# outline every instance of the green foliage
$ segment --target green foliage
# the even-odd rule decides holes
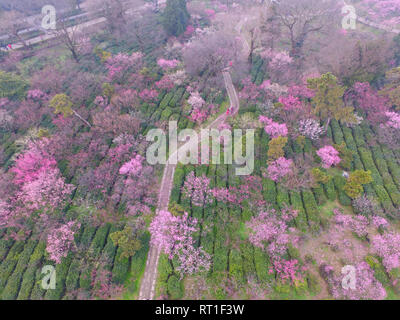
[[[345,87],[339,85],[336,77],[331,73],[327,73],[318,78],[308,79],[308,88],[315,90],[315,95],[312,99],[312,104],[314,109],[314,113],[322,120],[327,120],[329,124],[329,119],[344,120],[351,122],[354,118],[354,111],[353,107],[348,107],[343,105],[343,98]]]
[[[167,0],[166,6],[162,15],[161,20],[162,24],[164,28],[168,34],[174,36],[178,36],[184,32],[185,32],[187,26],[190,18],[190,15],[187,10],[186,5],[186,0]]]
[[[351,168],[353,157],[353,151],[347,148],[345,143],[343,142],[340,144],[334,144],[333,146],[339,153],[339,157],[341,158],[341,162],[338,165],[344,169],[350,170]]]
[[[347,180],[346,184],[344,185],[343,189],[349,197],[353,198],[353,199],[358,197],[363,193],[363,189],[362,185],[365,184],[372,182],[372,180],[371,171],[357,170],[350,174],[350,176]]]
[[[126,226],[122,231],[117,231],[111,234],[110,233],[110,237],[114,243],[114,245],[118,246],[121,251],[120,258],[128,258],[134,255],[142,246],[140,239],[138,239],[137,234],[132,227]]]
[[[25,95],[26,91],[29,87],[27,82],[26,82],[19,76],[15,74],[6,72],[0,71],[0,98],[8,98],[14,100],[21,100]]]
[[[65,94],[57,94],[50,100],[49,105],[50,107],[54,109],[54,113],[57,114],[62,113],[64,117],[67,117],[73,114],[72,107],[73,107],[73,103],[71,99]]]
[[[313,168],[311,172],[313,177],[315,181],[315,182],[320,183],[326,184],[331,180],[331,176],[330,176],[323,171],[319,168]]]
[[[284,157],[285,155],[283,148],[287,143],[288,139],[289,138],[280,136],[281,137],[274,138],[270,140],[268,146],[269,146],[268,153],[268,161],[272,161],[276,160],[281,157]]]

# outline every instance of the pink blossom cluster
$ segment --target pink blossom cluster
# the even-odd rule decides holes
[[[261,57],[265,59],[269,60],[269,66],[274,69],[276,70],[288,65],[292,63],[294,58],[290,57],[290,56],[288,52],[284,51],[276,51],[269,49],[267,49],[260,53]]]
[[[191,25],[188,25],[186,28],[185,33],[184,31],[184,36],[189,37],[195,32],[195,28]]]
[[[27,98],[29,99],[36,100],[40,100],[46,97],[46,95],[42,90],[38,89],[32,89],[34,90],[29,90],[27,93]]]
[[[299,212],[291,209],[284,209],[281,215],[278,214],[275,209],[270,208],[266,211],[262,212],[245,224],[250,231],[249,240],[253,245],[266,250],[273,258],[278,258],[285,254],[289,243],[295,244],[297,240],[291,233],[292,230],[288,227],[288,222],[295,218]]]
[[[143,168],[142,163],[144,159],[141,155],[135,155],[130,161],[126,163],[120,168],[119,173],[123,175],[131,175],[136,176],[142,169]]]
[[[325,131],[324,129],[317,120],[313,119],[304,119],[299,121],[298,132],[303,136],[315,141],[319,139],[321,135],[323,135]]]
[[[284,283],[288,281],[292,284],[294,284],[299,281],[302,281],[301,269],[300,268],[299,263],[297,259],[287,260],[280,258],[275,258],[272,262],[273,269],[269,269],[270,274],[274,272],[275,269],[275,271],[280,280]]]
[[[203,109],[204,110],[200,109],[194,108],[196,109],[193,109],[190,115],[190,119],[192,122],[196,122],[196,123],[200,124],[207,120],[208,116],[208,114],[207,110]]]
[[[190,98],[189,96],[188,102],[192,107],[194,109],[200,109],[204,106],[205,102],[203,98],[200,95],[198,91],[194,91],[193,93],[192,91]]]
[[[354,84],[353,89],[350,93],[350,97],[356,102],[357,106],[367,114],[367,119],[374,123],[379,123],[383,120],[385,112],[389,111],[389,103],[388,99],[383,96],[379,95],[377,91],[372,89],[368,82],[360,83],[362,82],[358,82]]]
[[[179,265],[176,270],[180,273],[182,278],[186,274],[190,275],[200,272],[209,270],[211,258],[209,254],[204,251],[201,247],[195,247],[195,241],[193,234],[198,231],[197,224],[197,220],[194,218],[190,218],[186,212],[181,216],[173,216],[170,212],[162,210],[157,215],[152,222],[149,228],[151,235],[151,243],[156,246],[159,246],[170,259],[177,258]]]
[[[143,100],[147,102],[154,101],[158,96],[158,92],[155,90],[145,88],[139,93],[139,97]]]
[[[239,97],[242,99],[247,100],[251,102],[255,102],[260,96],[264,88],[265,87],[259,86],[258,86],[251,81],[250,77],[248,77],[242,80],[243,89],[239,92]]]
[[[51,211],[61,206],[64,201],[72,192],[75,188],[73,185],[65,183],[64,178],[62,178],[58,168],[48,170],[39,172],[35,179],[31,181],[25,181],[17,195],[18,199],[24,204],[25,208],[31,211],[45,209]]]
[[[61,263],[61,259],[67,256],[69,252],[73,247],[75,230],[81,226],[80,225],[72,221],[66,224],[52,230],[49,234],[47,238],[47,243],[46,250],[49,254],[51,260],[58,264]]]
[[[5,227],[10,219],[11,214],[10,207],[6,202],[0,199],[0,228]]]
[[[35,143],[30,143],[27,150],[17,157],[14,167],[10,171],[15,174],[14,179],[14,183],[18,184],[22,184],[27,182],[31,182],[38,178],[39,174],[56,169],[56,161],[46,150],[48,143],[48,139],[43,139]]]
[[[175,85],[173,81],[171,80],[169,76],[163,76],[160,80],[155,83],[156,87],[159,89],[171,90]]]
[[[272,138],[276,138],[280,136],[287,136],[288,134],[288,130],[286,124],[280,124],[275,122],[271,119],[267,117],[263,116],[260,116],[259,119],[260,122],[266,124],[264,128],[265,132],[271,136]]]
[[[134,52],[130,55],[123,53],[118,53],[118,54],[107,59],[106,63],[106,67],[108,71],[108,79],[111,81],[115,80],[124,76],[124,74],[133,68],[140,66],[143,57],[142,53],[138,52]]]
[[[205,176],[196,177],[193,171],[186,177],[183,187],[182,185],[182,193],[184,198],[191,200],[193,205],[202,207],[206,205],[211,203],[213,200],[211,196],[211,191],[209,185],[211,180]]]
[[[211,9],[205,9],[204,11],[208,18],[211,19],[215,17],[215,10]]]
[[[293,96],[305,99],[309,99],[313,97],[314,97],[315,93],[312,89],[310,89],[305,85],[293,85],[288,88],[288,94]]]
[[[363,237],[367,235],[368,233],[368,229],[369,223],[368,218],[364,217],[366,216],[358,215],[354,216],[350,215],[346,215],[341,213],[340,210],[335,209],[334,211],[336,224],[337,224],[345,228],[348,228],[358,235],[359,237]]]
[[[317,154],[321,159],[323,163],[323,167],[325,168],[329,168],[338,164],[341,162],[341,158],[339,156],[339,152],[332,146],[328,145],[316,151]]]
[[[166,60],[168,59],[159,58],[161,59],[158,59],[157,63],[161,68],[165,70],[168,69],[172,69],[178,66],[179,62],[179,61],[175,59],[171,60]]]
[[[287,95],[289,96],[281,96],[278,101],[283,105],[283,109],[287,111],[291,111],[300,109],[302,108],[302,104],[299,98],[291,95]]]
[[[277,182],[284,177],[292,172],[293,164],[293,160],[284,158],[285,157],[280,157],[280,158],[268,164],[268,168],[267,169],[269,178],[274,181]]]
[[[395,129],[400,129],[400,114],[395,112],[386,112],[385,114],[388,119],[388,120],[385,125],[389,127],[391,127]]]
[[[103,108],[107,106],[108,104],[108,100],[102,96],[97,96],[94,101],[94,103],[96,106],[103,107]]]
[[[327,265],[325,268],[326,279],[330,287],[330,291],[335,299],[354,300],[383,300],[387,297],[386,291],[382,285],[374,276],[374,272],[366,262],[363,261],[355,265],[356,273],[355,289],[350,287],[346,288],[342,285],[343,275],[336,276],[333,271],[333,267]]]
[[[382,258],[382,262],[387,271],[390,272],[394,268],[400,267],[400,234],[392,232],[386,232],[382,235],[377,235],[373,237],[372,242],[372,248],[375,253]]]

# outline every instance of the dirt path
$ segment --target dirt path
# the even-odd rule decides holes
[[[149,251],[145,271],[141,283],[139,295],[139,300],[150,300],[154,298],[156,281],[157,277],[158,263],[161,250],[158,246],[151,245]],[[173,185],[173,180],[176,164],[171,164],[169,160],[176,156],[176,154],[179,150],[170,156],[165,167],[160,189],[160,191],[156,213],[168,209],[170,195]],[[239,109],[239,99],[236,91],[233,85],[231,77],[228,71],[224,69],[223,73],[223,77],[230,101],[230,105],[233,115],[237,113]],[[216,128],[227,119],[227,115],[224,113],[212,122],[207,128],[209,129]]]

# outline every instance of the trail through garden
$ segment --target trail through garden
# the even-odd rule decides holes
[[[147,259],[146,266],[142,280],[139,295],[139,300],[150,300],[154,298],[157,275],[158,263],[161,251],[160,247],[152,245],[150,247]],[[165,166],[163,177],[161,183],[157,209],[156,210],[156,214],[163,210],[168,210],[169,199],[173,185],[173,181],[176,165],[172,163],[171,159],[175,159],[177,152],[179,156],[179,149],[172,154],[171,154]],[[222,72],[227,92],[229,97],[231,110],[230,115],[235,115],[239,109],[239,99],[235,88],[234,88],[230,74],[226,69]],[[219,128],[217,127],[227,120],[228,116],[225,112],[219,116],[209,125],[205,129]],[[188,148],[187,144],[184,148]]]

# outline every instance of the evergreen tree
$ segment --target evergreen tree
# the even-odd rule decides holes
[[[178,36],[183,33],[186,29],[188,22],[190,18],[190,15],[187,10],[186,4],[186,0],[167,0],[167,4],[165,9],[162,15],[162,23],[166,31],[169,35]]]

